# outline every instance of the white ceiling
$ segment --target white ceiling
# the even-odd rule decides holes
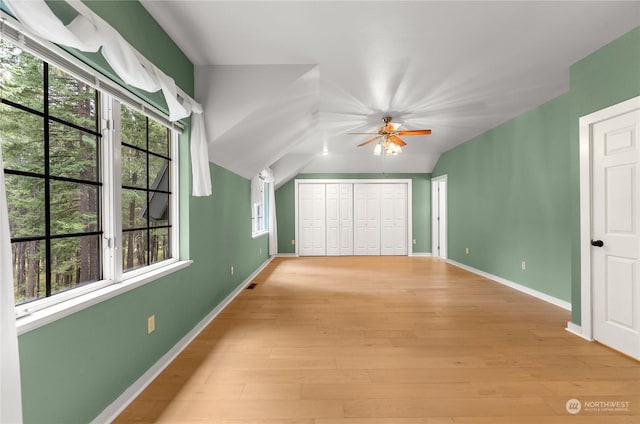
[[[582,1],[557,2],[415,1],[309,1],[161,1],[145,0],[141,2],[196,66],[196,98],[205,105],[212,161],[248,178],[266,166],[273,166],[279,185],[299,172],[431,172],[440,154],[568,90],[570,65],[640,24],[640,2]],[[356,147],[366,136],[346,135],[350,132],[376,130],[384,115],[390,115],[406,129],[432,128],[432,136],[405,137],[408,144],[401,155],[383,159],[372,155],[373,146]],[[326,146],[328,156],[320,154]]]

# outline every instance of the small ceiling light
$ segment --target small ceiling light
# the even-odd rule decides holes
[[[389,145],[385,151],[387,156],[394,155],[396,155],[401,152],[401,147],[393,143],[389,143]]]
[[[381,142],[380,142],[375,146],[374,151],[374,155],[377,156],[381,156],[382,151],[382,147],[383,147]]]

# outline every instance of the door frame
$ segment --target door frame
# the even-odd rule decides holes
[[[448,173],[431,179],[431,195],[432,203],[431,207],[432,233],[432,255],[435,257],[439,257],[446,260],[448,259]],[[444,255],[437,255],[436,252],[437,248],[436,245],[436,241],[433,236],[435,227],[438,226],[438,232],[440,228],[436,220],[436,201],[435,203],[436,196],[434,189],[434,185],[438,184],[441,182],[445,182],[446,191],[444,196],[445,198],[444,210],[445,244]],[[439,203],[437,208],[440,208]]]
[[[407,256],[413,256],[412,210],[412,179],[294,179],[294,218],[295,256],[299,256],[298,245],[299,230],[298,217],[299,212],[298,207],[298,190],[300,184],[367,184],[371,183],[382,184],[407,184]]]
[[[593,340],[592,287],[592,251],[590,243],[592,230],[591,218],[592,212],[592,128],[594,124],[632,111],[640,108],[640,95],[630,99],[581,117],[579,121],[579,149],[580,171],[580,241],[581,323],[579,332],[581,336],[589,340]],[[570,322],[568,328],[577,330],[576,325]]]

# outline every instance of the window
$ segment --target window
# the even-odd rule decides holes
[[[101,137],[98,127],[98,92],[63,72],[7,43],[1,43],[0,125],[9,213],[13,260],[16,303],[23,303],[49,296],[81,285],[100,280],[102,276],[100,260],[101,240],[100,204],[101,186],[99,156]]]
[[[267,218],[268,208],[268,185],[260,174],[252,179],[251,184],[252,222],[252,235],[255,237],[268,232],[268,222]]]
[[[170,130],[123,105],[120,109],[121,115],[121,156],[122,160],[121,171],[122,189],[121,193],[122,205],[122,238],[123,272],[159,262],[170,257],[170,195],[169,187],[171,163],[170,150]]]
[[[138,275],[177,258],[177,247],[175,175],[177,133],[162,124],[124,105],[111,96],[9,42],[0,40],[0,145],[3,155],[11,237],[16,305],[48,305],[124,279],[134,270]]]

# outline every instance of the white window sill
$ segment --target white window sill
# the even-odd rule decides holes
[[[141,286],[147,283],[168,275],[191,265],[194,261],[188,260],[186,261],[178,261],[162,267],[128,279],[118,283],[114,283],[60,303],[27,314],[17,318],[16,322],[18,335],[23,334],[104,301],[112,298]]]
[[[269,233],[269,231],[267,230],[256,233],[253,233],[252,235],[252,239],[255,239],[264,235],[270,234]]]

